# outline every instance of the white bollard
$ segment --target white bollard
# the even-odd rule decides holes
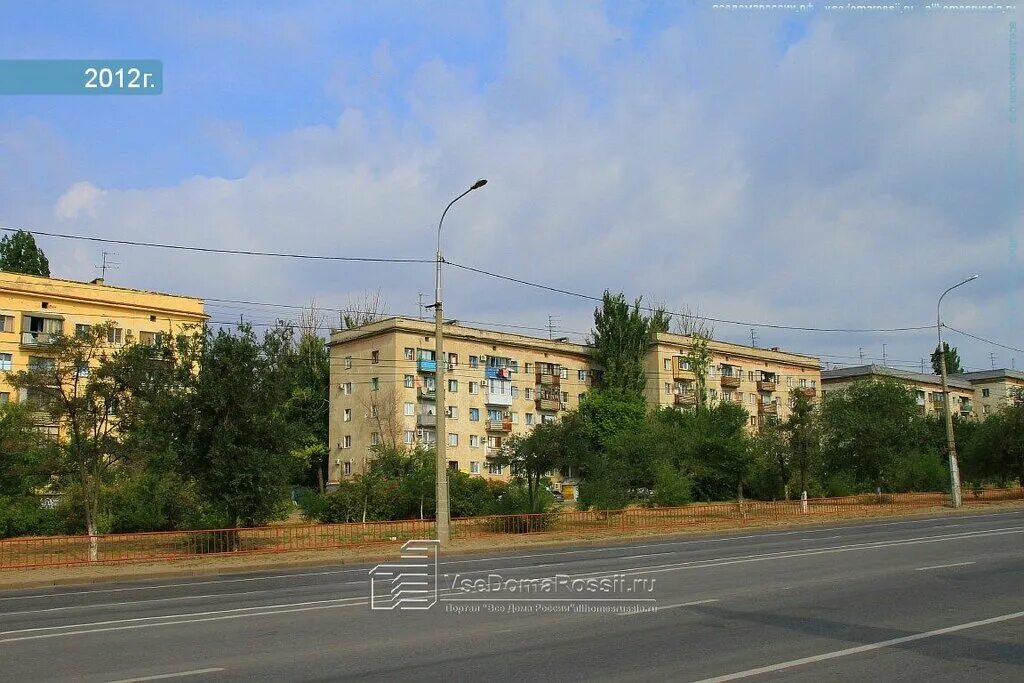
[[[803,491],[801,495],[801,505],[802,513],[806,514],[808,511],[808,499],[807,492]]]

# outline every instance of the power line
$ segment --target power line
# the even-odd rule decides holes
[[[952,331],[978,341],[996,346],[1001,348],[1018,352],[1024,353],[1024,349],[1019,348],[994,341],[966,332],[950,326],[946,323],[942,323],[942,326]]]
[[[313,260],[382,263],[411,263],[420,264],[435,263],[435,259],[392,258],[378,257],[355,257],[245,250],[219,248],[125,240],[47,232],[33,230],[31,234],[63,239],[76,240],[110,244],[218,254],[271,257]],[[11,232],[18,232],[18,229],[4,226],[0,226],[0,231]]]

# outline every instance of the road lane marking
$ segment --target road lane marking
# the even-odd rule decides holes
[[[722,683],[793,668],[809,664],[880,649],[934,637],[1008,621],[1024,617],[1023,611],[990,618],[906,636],[802,658],[701,680],[695,683]]]
[[[962,562],[940,565],[929,566],[923,567],[915,568],[915,571],[922,571],[963,566],[976,564],[976,561],[966,561]]]
[[[145,681],[161,680],[175,678],[199,675],[210,673],[222,672],[225,668],[205,668],[171,673],[124,679],[108,682],[111,683],[139,683]]]
[[[839,535],[833,535],[835,536],[821,537],[806,537],[801,539],[803,541],[829,540],[837,539],[843,537]]]

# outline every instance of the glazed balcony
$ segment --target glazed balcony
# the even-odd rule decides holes
[[[555,371],[551,372],[547,371],[538,371],[536,374],[536,384],[544,386],[556,386],[560,384],[560,371]]]
[[[485,404],[492,406],[502,406],[506,407],[511,406],[513,401],[511,393],[506,394],[502,393],[495,393],[487,392],[485,396]]]
[[[35,348],[37,348],[49,346],[56,342],[60,335],[41,332],[30,332],[21,333],[21,346]]]
[[[436,367],[437,365],[436,360],[425,359],[421,359],[417,361],[417,371],[423,373],[436,373]]]
[[[437,416],[434,414],[418,414],[416,422],[418,427],[436,427],[437,421]]]
[[[434,388],[424,387],[419,387],[417,393],[418,397],[423,400],[436,400],[436,391]]]

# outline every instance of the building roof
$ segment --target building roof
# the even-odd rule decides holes
[[[941,377],[937,375],[900,370],[875,364],[871,364],[830,370],[826,370],[821,373],[822,382],[850,379],[850,380],[874,376],[886,376],[916,384],[932,384],[937,385],[941,384]],[[960,389],[973,390],[973,385],[965,379],[958,379],[954,376],[948,376],[947,381],[947,386]]]
[[[1024,371],[1002,368],[1004,369],[997,369],[953,374],[951,377],[965,379],[972,382],[991,380],[999,380],[1012,379],[1024,381]]]
[[[771,361],[811,367],[816,369],[820,368],[820,361],[817,357],[780,350],[776,347],[772,348],[761,348],[711,339],[709,343],[709,349],[716,353],[724,355],[733,355],[745,358]],[[665,332],[655,334],[656,343],[684,346],[689,346],[692,341],[692,336]]]

